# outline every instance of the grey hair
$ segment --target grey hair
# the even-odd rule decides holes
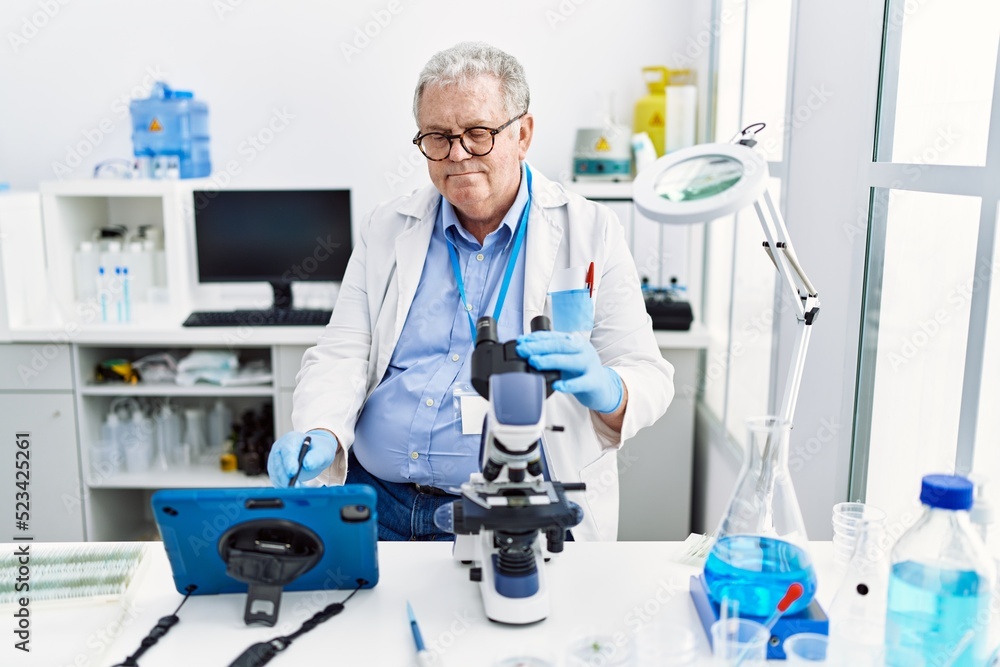
[[[420,74],[413,98],[413,114],[419,125],[419,111],[422,94],[428,86],[461,84],[483,75],[493,76],[499,81],[505,110],[510,118],[527,110],[530,100],[529,89],[523,68],[515,58],[502,50],[482,42],[463,42],[435,54],[427,63]]]

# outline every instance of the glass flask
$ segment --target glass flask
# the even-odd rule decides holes
[[[803,586],[803,595],[788,608],[786,614],[795,614],[809,605],[816,591],[816,575],[807,549],[807,538],[799,504],[791,480],[788,466],[790,423],[777,417],[768,416],[748,420],[747,450],[737,484],[716,533],[716,540],[705,564],[704,577],[711,598],[720,605],[724,599],[738,601],[740,615],[766,618],[772,614],[792,583],[797,582]]]
[[[883,651],[889,577],[889,548],[884,519],[861,519],[855,524],[856,537],[854,549],[846,568],[844,577],[829,607],[829,648],[828,659],[835,665],[850,665],[854,667],[881,667],[884,663]]]

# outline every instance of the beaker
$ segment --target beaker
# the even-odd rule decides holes
[[[816,591],[816,577],[811,558],[806,550],[807,538],[799,504],[791,481],[788,465],[790,423],[777,417],[768,416],[747,420],[748,435],[745,455],[739,479],[716,533],[716,539],[705,565],[704,578],[711,597],[718,604],[727,599],[738,601],[740,615],[765,618],[772,614],[792,583],[800,583],[804,593],[787,609],[786,614],[795,614],[809,605]]]

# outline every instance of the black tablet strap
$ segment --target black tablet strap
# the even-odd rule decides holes
[[[179,606],[172,615],[167,616],[160,618],[156,625],[142,641],[139,649],[138,649],[124,660],[112,667],[138,667],[138,659],[153,646],[175,625],[180,621],[177,613],[197,587],[193,585],[186,587],[186,594]]]
[[[343,611],[345,603],[367,583],[364,579],[357,579],[358,586],[344,601],[332,603],[304,622],[297,631],[289,635],[277,637],[271,640],[254,644],[244,651],[229,667],[260,667],[266,664],[280,652],[288,648],[294,640],[312,630],[317,626]]]

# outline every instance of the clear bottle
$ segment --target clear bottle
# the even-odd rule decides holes
[[[97,285],[95,280],[100,264],[100,254],[91,241],[83,241],[74,256],[75,288],[76,301],[89,301],[97,298]]]
[[[157,446],[158,450],[157,459],[157,467],[162,469],[170,465],[182,464],[180,451],[181,445],[181,425],[180,416],[174,412],[168,403],[164,403],[156,419]]]
[[[204,408],[189,408],[185,410],[185,426],[184,445],[189,449],[190,457],[193,461],[198,461],[209,453],[206,428],[206,416]]]
[[[704,579],[712,599],[719,604],[725,599],[738,601],[740,615],[765,618],[772,614],[792,583],[800,583],[804,594],[787,609],[787,614],[794,614],[806,608],[814,597],[817,581],[815,571],[807,549],[807,538],[801,513],[788,468],[790,422],[772,416],[748,420],[747,450],[738,482],[716,533],[716,540],[705,564]]]
[[[224,442],[228,439],[231,431],[233,417],[232,410],[219,398],[208,415],[208,441],[209,451],[220,456],[223,451]]]
[[[102,478],[110,477],[121,470],[122,457],[121,436],[122,425],[118,416],[114,411],[110,411],[101,427],[100,444],[90,450],[95,459],[91,462],[92,472]]]
[[[843,579],[827,611],[829,619],[829,652],[827,658],[832,665],[849,665],[853,667],[881,667],[883,663],[883,649],[889,574],[889,555],[887,547],[884,519],[860,519],[856,525],[856,543]]]
[[[103,279],[98,280],[98,297],[101,301],[102,307],[102,314],[106,309],[107,317],[104,321],[119,322],[124,322],[123,285],[122,269],[125,264],[125,256],[122,251],[122,244],[118,239],[105,242],[105,249],[100,254],[100,266],[99,273],[103,273]]]
[[[134,241],[129,244],[128,253],[128,265],[131,282],[131,297],[136,302],[147,302],[149,297],[149,291],[153,284],[154,269],[153,264],[153,253],[151,248],[147,250],[144,241]]]
[[[153,441],[153,428],[150,420],[146,417],[141,409],[136,409],[133,413],[131,418],[125,426],[125,435],[123,441],[123,450],[126,470],[131,473],[138,473],[148,471],[152,462],[154,450]]]
[[[901,653],[911,650],[919,652],[928,664],[950,665],[954,667],[971,667],[983,664],[988,655],[987,640],[990,619],[989,602],[996,575],[994,565],[981,539],[971,525],[968,512],[973,505],[973,485],[967,478],[950,475],[928,475],[923,478],[920,499],[924,506],[924,512],[915,525],[902,535],[892,551],[885,639],[888,665],[909,665]]]

